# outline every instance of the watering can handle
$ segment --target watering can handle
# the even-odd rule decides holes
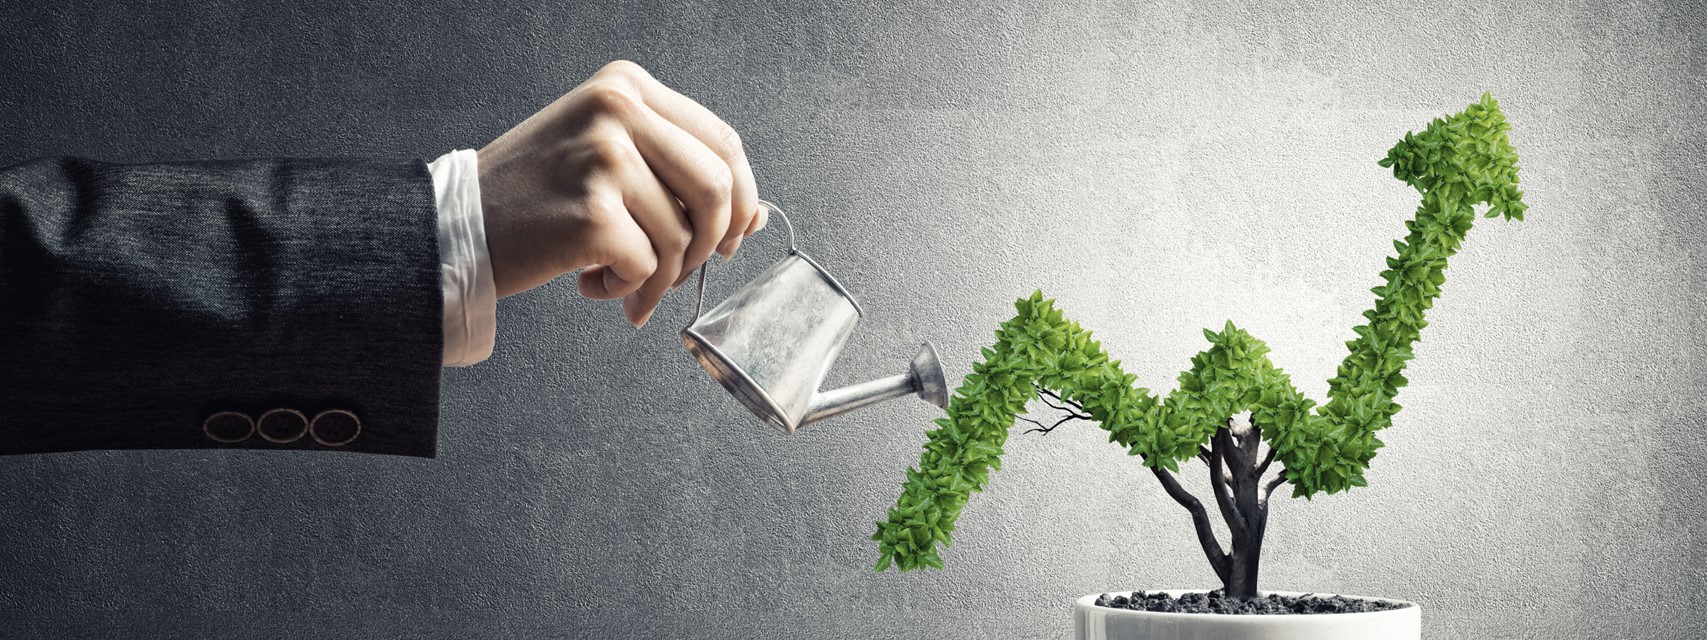
[[[781,218],[788,232],[788,255],[797,253],[794,229],[786,214],[776,204],[760,199],[759,203],[760,207]],[[711,261],[706,261],[699,269],[696,301],[693,316],[695,323],[699,319],[702,308],[705,289],[706,269]]]

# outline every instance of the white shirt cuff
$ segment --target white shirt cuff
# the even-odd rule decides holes
[[[494,346],[496,322],[496,290],[485,236],[478,179],[477,153],[473,150],[460,150],[445,154],[428,165],[432,178],[438,216],[437,223],[439,253],[444,297],[442,366],[468,366],[489,358]]]

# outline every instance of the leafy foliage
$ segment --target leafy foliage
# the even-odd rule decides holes
[[[880,543],[877,570],[943,567],[937,544],[949,546],[956,522],[970,494],[984,489],[991,471],[1000,469],[1002,448],[1017,415],[1024,411],[1036,384],[1081,405],[1118,444],[1149,466],[1175,471],[1235,415],[1248,410],[1278,457],[1295,498],[1365,486],[1364,471],[1383,443],[1375,436],[1401,408],[1393,399],[1407,382],[1402,373],[1434,300],[1440,293],[1448,258],[1456,253],[1475,218],[1474,205],[1488,203],[1487,216],[1521,220],[1526,207],[1517,186],[1517,156],[1506,136],[1509,126],[1492,97],[1487,94],[1463,112],[1433,121],[1422,133],[1408,133],[1379,163],[1422,194],[1422,202],[1381,276],[1385,283],[1372,289],[1377,298],[1332,380],[1327,403],[1319,406],[1292,386],[1288,375],[1269,361],[1267,345],[1229,322],[1219,331],[1204,330],[1211,347],[1192,358],[1192,367],[1178,376],[1179,389],[1159,400],[1109,357],[1092,335],[1037,292],[1014,303],[1017,314],[998,328],[994,345],[987,347],[928,436],[918,467],[907,471],[902,493],[872,538]]]

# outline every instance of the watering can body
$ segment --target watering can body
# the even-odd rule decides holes
[[[818,389],[864,312],[849,292],[820,264],[794,247],[792,226],[776,206],[762,202],[789,227],[790,247],[787,254],[715,307],[701,315],[697,304],[694,322],[680,333],[685,347],[714,379],[757,416],[788,434],[806,424],[890,398],[916,394],[939,407],[947,404],[946,382],[934,350],[927,342],[904,374],[820,394]],[[702,266],[699,289],[703,305],[704,273]]]

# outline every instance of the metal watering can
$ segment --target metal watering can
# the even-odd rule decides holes
[[[948,386],[938,357],[930,342],[924,343],[906,373],[822,393],[817,390],[864,312],[850,294],[825,268],[796,248],[794,229],[778,206],[761,200],[760,205],[782,220],[788,231],[789,246],[785,256],[702,316],[705,287],[705,267],[701,267],[693,322],[680,333],[683,343],[710,375],[758,417],[790,434],[805,425],[892,398],[915,395],[940,408],[948,405]]]

